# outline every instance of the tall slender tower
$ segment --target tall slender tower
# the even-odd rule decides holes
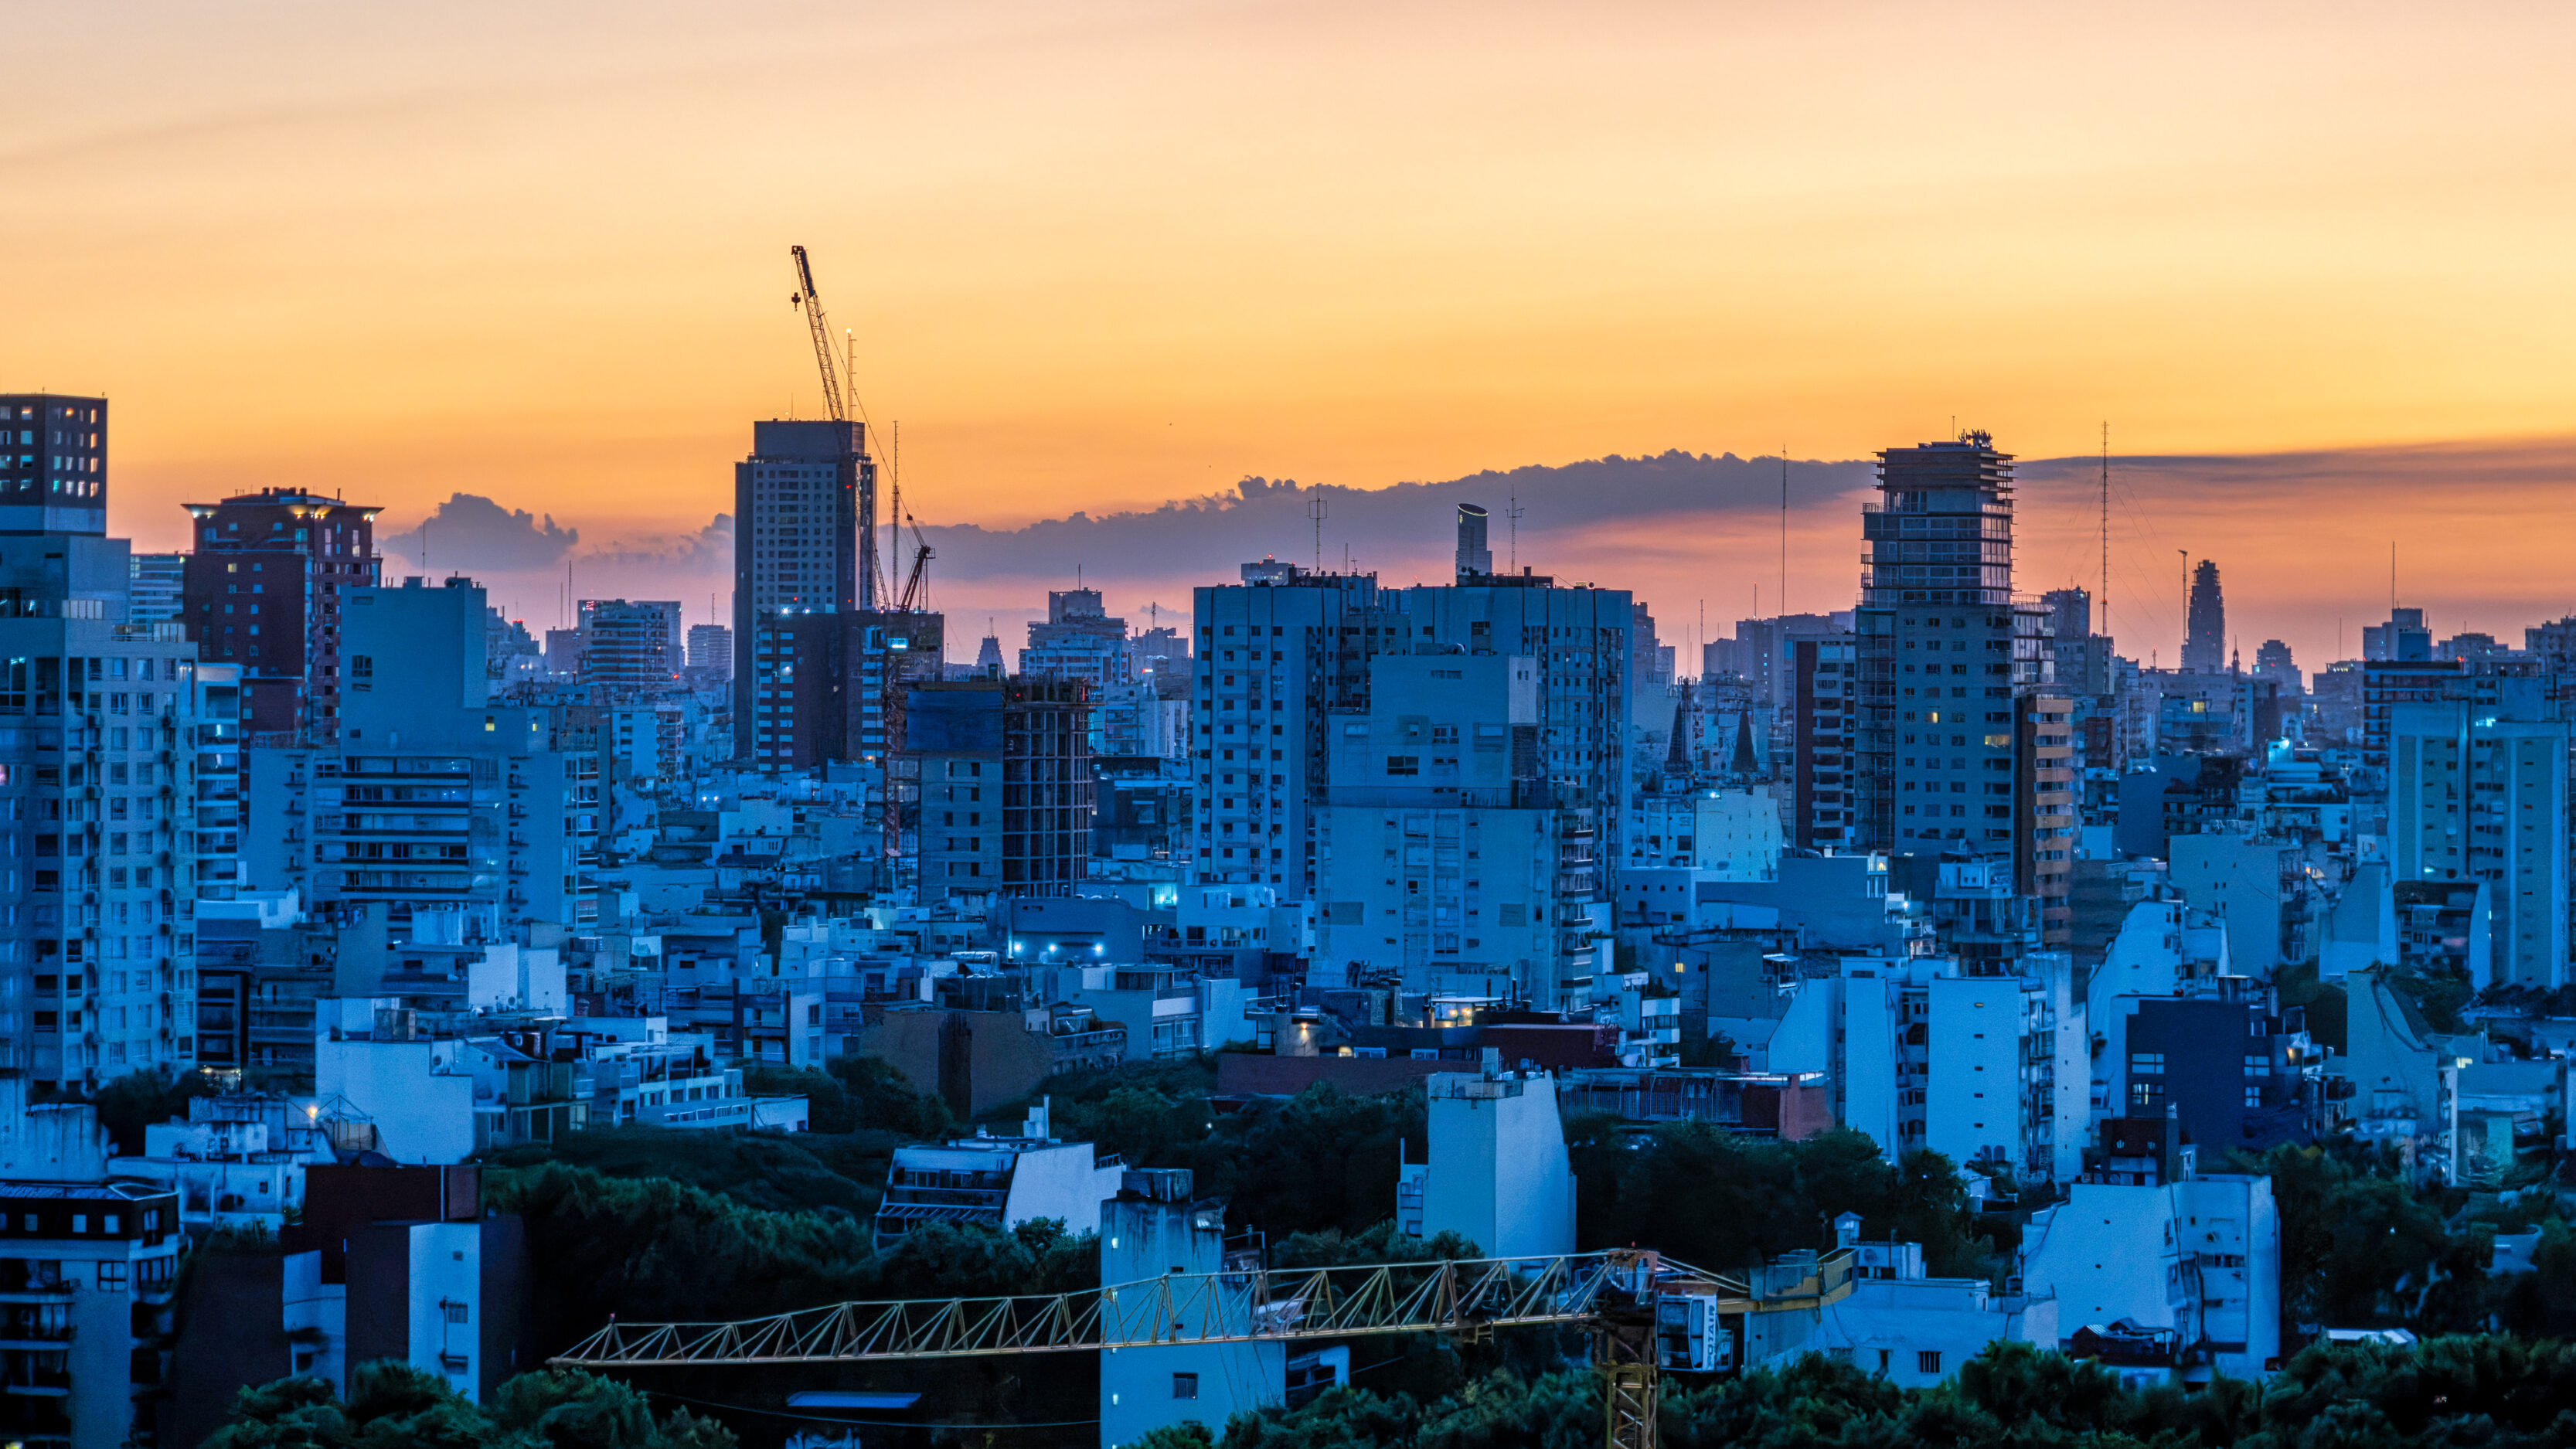
[[[2225,613],[2218,566],[2211,560],[2203,559],[2195,567],[2189,599],[2187,633],[2181,652],[2181,667],[2185,672],[2214,674],[2226,671]]]

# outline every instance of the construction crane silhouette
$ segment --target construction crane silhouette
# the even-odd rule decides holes
[[[832,421],[848,422],[848,406],[829,339],[828,319],[817,294],[806,247],[792,244],[791,254],[799,288],[790,301],[808,318],[826,407]]]
[[[1812,1259],[1796,1282],[1766,1283],[1758,1294],[1743,1280],[1707,1272],[1645,1250],[1616,1249],[1547,1257],[1435,1261],[1275,1271],[1260,1267],[1163,1277],[1060,1294],[843,1303],[733,1323],[611,1323],[550,1362],[597,1370],[761,1365],[840,1364],[1323,1340],[1405,1333],[1443,1333],[1476,1340],[1505,1327],[1573,1327],[1590,1334],[1592,1363],[1605,1382],[1605,1449],[1652,1449],[1662,1372],[1714,1372],[1735,1366],[1730,1316],[1821,1308],[1851,1293],[1854,1256],[1847,1250]]]
[[[890,594],[883,570],[892,564],[879,559],[873,525],[872,465],[865,458],[865,434],[869,429],[855,394],[854,338],[847,343],[854,350],[848,361],[848,390],[844,388],[843,365],[835,361],[828,318],[818,294],[806,247],[792,244],[790,249],[797,287],[790,300],[807,319],[829,420],[847,425],[854,411],[861,414],[859,428],[855,429],[861,458],[857,571],[860,584],[860,608],[877,608]]]
[[[927,568],[935,553],[922,534],[917,520],[907,516],[906,520],[912,527],[917,548],[895,609],[899,613],[926,612],[928,608]]]

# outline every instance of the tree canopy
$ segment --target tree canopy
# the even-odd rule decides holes
[[[2099,1367],[2015,1343],[1989,1347],[1946,1384],[1919,1390],[1900,1389],[1847,1363],[1811,1355],[1780,1368],[1699,1386],[1668,1379],[1659,1410],[1659,1438],[1672,1449],[1902,1449],[1925,1445],[2006,1446],[2018,1449],[2413,1449],[2430,1444],[2532,1449],[2576,1442],[2576,1347],[2485,1335],[2428,1340],[2417,1348],[2322,1345],[2299,1353],[2267,1384],[2222,1379],[2191,1395],[2166,1387],[2133,1391]],[[1164,1449],[1220,1443],[1224,1449],[1580,1449],[1599,1442],[1603,1409],[1597,1377],[1587,1371],[1500,1372],[1436,1401],[1363,1389],[1336,1389],[1299,1408],[1236,1416],[1220,1436],[1172,1433]]]
[[[1578,1236],[1582,1247],[1647,1246],[1711,1271],[1733,1272],[1788,1251],[1819,1248],[1830,1240],[1830,1220],[1844,1212],[1860,1213],[1865,1237],[1922,1243],[1931,1273],[1945,1276],[1988,1276],[1996,1267],[1998,1246],[1983,1230],[1952,1164],[1943,1155],[1918,1149],[1891,1166],[1867,1136],[1846,1130],[1789,1143],[1742,1137],[1702,1122],[1684,1122],[1637,1132],[1609,1117],[1580,1119],[1568,1127],[1578,1192]]]
[[[643,1394],[626,1384],[581,1372],[551,1370],[517,1376],[501,1384],[489,1404],[477,1406],[433,1375],[400,1362],[382,1361],[353,1368],[347,1402],[337,1401],[328,1382],[318,1378],[292,1378],[241,1391],[228,1422],[206,1441],[206,1449],[527,1449],[735,1449],[737,1441],[727,1428],[679,1409],[657,1418]]]

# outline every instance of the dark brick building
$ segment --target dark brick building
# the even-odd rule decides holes
[[[186,505],[195,521],[194,549],[184,563],[182,619],[203,660],[241,665],[246,730],[334,738],[338,725],[342,601],[347,590],[379,584],[381,567],[373,544],[372,521],[380,509],[294,489],[267,489],[209,504]]]

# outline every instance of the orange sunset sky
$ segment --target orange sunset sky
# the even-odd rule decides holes
[[[819,407],[785,252],[806,243],[871,417],[902,422],[906,489],[924,521],[1001,526],[1225,490],[1247,473],[1355,488],[1665,448],[1840,460],[1978,425],[2025,459],[2091,453],[2105,417],[2122,454],[2207,457],[2401,447],[2401,483],[2298,468],[2160,491],[2141,470],[2112,585],[2178,624],[2179,546],[2221,557],[2246,643],[2281,633],[2316,663],[2386,595],[2386,541],[2407,538],[2410,601],[2499,635],[2570,608],[2561,438],[2576,433],[2576,10],[2562,5],[1051,4],[157,3],[16,5],[0,57],[0,386],[110,396],[116,532],[177,547],[182,499],[281,482],[368,496],[401,528],[460,490],[579,527],[584,549],[649,547],[725,512],[750,419]],[[1775,541],[1690,528],[1583,534],[1601,582],[1628,556],[1661,618],[1744,613],[1748,577],[1773,577]],[[2089,579],[2090,498],[2032,495],[2027,586]],[[1800,522],[1792,604],[1849,606],[1858,529],[1842,514]],[[1063,581],[957,588],[949,605],[1009,619]],[[2444,462],[2459,447],[2522,459],[2489,493]],[[1187,603],[1182,575],[1110,601]],[[557,605],[523,580],[511,601],[542,628]],[[1227,578],[1232,560],[1188,560],[1201,583]]]

